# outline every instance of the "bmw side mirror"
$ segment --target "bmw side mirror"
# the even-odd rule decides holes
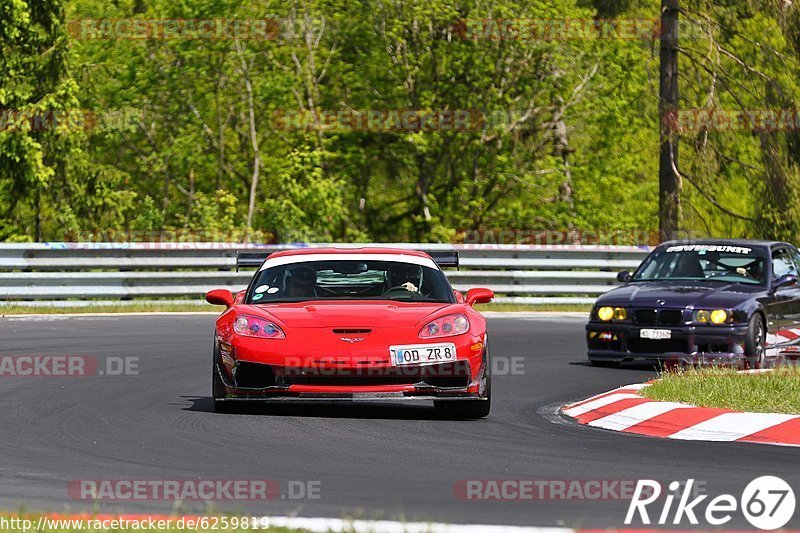
[[[466,303],[471,306],[478,304],[483,304],[491,302],[494,296],[494,292],[489,289],[485,288],[473,288],[468,290],[466,297]]]
[[[617,275],[616,277],[617,281],[622,282],[624,283],[629,281],[631,279],[631,275],[629,271],[620,271]]]
[[[233,295],[230,290],[222,289],[216,289],[207,293],[205,298],[207,302],[213,305],[224,305],[227,307],[231,307],[233,305],[234,299]]]
[[[775,290],[782,287],[787,286],[797,285],[798,281],[798,276],[794,274],[785,274],[779,278],[772,284],[772,289]]]

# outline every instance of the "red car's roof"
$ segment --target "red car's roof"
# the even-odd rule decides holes
[[[344,255],[355,254],[368,254],[407,255],[421,257],[431,259],[427,253],[421,251],[409,249],[380,247],[336,248],[338,247],[317,247],[315,248],[304,248],[284,250],[272,253],[269,257],[273,258],[289,256],[315,254],[340,254]]]

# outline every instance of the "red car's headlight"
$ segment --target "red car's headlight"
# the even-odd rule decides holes
[[[239,335],[252,337],[272,339],[281,339],[285,338],[285,334],[279,326],[267,320],[253,316],[244,315],[237,317],[233,325],[234,331]]]
[[[464,314],[452,314],[437,319],[427,324],[420,330],[419,335],[422,338],[429,338],[444,337],[462,334],[468,332],[470,325],[468,319]]]

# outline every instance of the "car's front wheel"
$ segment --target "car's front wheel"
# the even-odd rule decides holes
[[[224,401],[225,387],[219,372],[218,366],[219,357],[217,344],[215,339],[212,369],[212,399],[214,411],[218,413],[230,413],[235,412],[236,402]]]
[[[485,380],[485,391],[483,399],[469,400],[448,400],[434,401],[434,407],[439,411],[446,416],[461,419],[476,419],[483,418],[489,415],[491,406],[491,363],[488,357],[486,361]]]
[[[747,336],[745,340],[745,347],[746,363],[749,368],[756,369],[764,368],[766,365],[766,329],[763,317],[756,312],[750,319],[748,323]]]
[[[218,413],[229,413],[234,412],[234,404],[231,402],[223,400],[224,394],[224,387],[215,362],[212,369],[212,398],[214,411]]]

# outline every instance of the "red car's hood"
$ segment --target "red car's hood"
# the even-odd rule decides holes
[[[411,327],[442,308],[454,305],[445,303],[373,302],[316,302],[289,303],[255,306],[242,306],[257,310],[262,314],[270,315],[289,328],[346,328],[350,329],[363,328],[386,328]]]

